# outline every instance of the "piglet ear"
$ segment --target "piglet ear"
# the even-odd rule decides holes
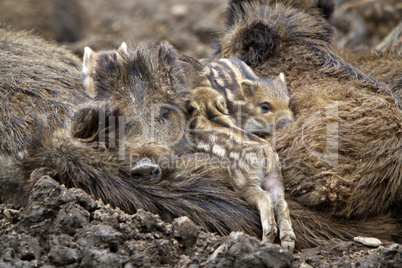
[[[230,114],[229,113],[227,109],[226,102],[223,96],[219,96],[216,101],[216,105],[218,110],[222,113],[228,115],[226,114]]]
[[[192,100],[188,106],[188,110],[189,114],[193,115],[199,112],[200,110],[199,104],[194,100],[193,101]]]
[[[74,116],[71,125],[72,136],[84,142],[94,143],[98,145],[103,144],[109,149],[117,148],[119,135],[119,127],[123,119],[121,110],[114,104],[107,102],[94,102],[81,107]]]
[[[282,82],[283,83],[287,83],[285,81],[285,77],[284,73],[281,72],[278,76],[277,79],[278,80]]]
[[[256,85],[253,81],[249,80],[244,80],[240,82],[241,90],[242,94],[246,100],[247,101],[249,102],[252,101],[255,92],[256,86]]]

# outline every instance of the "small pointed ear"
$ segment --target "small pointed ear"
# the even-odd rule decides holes
[[[223,96],[219,96],[216,101],[216,105],[218,110],[224,114],[228,114],[227,105],[226,107],[226,102]]]
[[[190,114],[195,115],[193,114],[197,112],[200,111],[200,108],[197,102],[196,101],[192,101],[189,106],[189,110],[188,108]]]
[[[240,82],[241,90],[242,94],[247,101],[252,101],[255,92],[256,86],[256,85],[253,81],[249,80],[244,80]]]
[[[94,61],[94,52],[90,47],[86,47],[84,48],[83,65],[83,69],[82,71],[85,76],[89,75],[92,62]]]
[[[168,77],[172,86],[172,90],[176,91],[177,90],[181,90],[187,86],[187,80],[182,67],[179,62],[180,53],[167,41],[162,41],[158,47],[158,51],[159,71]]]
[[[125,54],[128,54],[127,44],[124,42],[122,42],[122,43],[118,49],[118,51],[119,51]]]
[[[282,72],[278,75],[277,79],[283,82],[284,84],[285,82],[285,76]]]

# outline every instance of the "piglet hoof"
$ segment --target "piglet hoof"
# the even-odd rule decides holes
[[[274,225],[272,225],[272,228],[266,228],[263,229],[263,233],[262,242],[264,243],[268,242],[269,243],[273,243],[277,235],[278,231],[277,227]]]
[[[295,247],[295,235],[292,229],[288,230],[281,231],[280,238],[282,248],[289,250],[291,252],[293,252]]]

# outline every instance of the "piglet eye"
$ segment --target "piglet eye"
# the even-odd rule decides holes
[[[260,104],[259,104],[261,111],[261,113],[267,113],[271,111],[272,109],[271,105],[269,103],[265,102]]]
[[[293,96],[292,98],[290,98],[289,103],[289,107],[293,112],[295,108],[295,100]]]

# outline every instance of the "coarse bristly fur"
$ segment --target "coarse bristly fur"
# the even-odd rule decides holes
[[[46,41],[41,38],[26,32],[20,32],[0,27],[0,126],[0,154],[15,155],[24,150],[31,138],[32,132],[45,122],[55,127],[62,125],[65,117],[72,111],[74,106],[89,99],[86,95],[81,85],[81,76],[80,72],[81,64],[78,58],[68,51]]]
[[[354,63],[353,65],[357,66],[369,75],[385,83],[390,87],[391,91],[401,99],[402,99],[402,40],[398,47],[397,45],[388,47],[381,51],[375,50],[371,51],[367,51],[357,52],[352,54],[348,54],[344,55],[348,62]],[[401,27],[400,31],[402,31],[402,25]]]
[[[203,154],[194,154],[192,149],[181,138],[187,120],[180,117],[178,110],[183,109],[184,117],[188,116],[186,104],[191,102],[190,85],[196,81],[200,65],[194,60],[179,53],[166,43],[147,46],[141,45],[127,50],[128,54],[123,65],[104,64],[100,66],[109,66],[112,76],[108,77],[106,71],[100,70],[107,81],[99,81],[98,85],[107,85],[99,96],[85,104],[79,105],[69,124],[58,127],[51,125],[35,131],[23,159],[0,158],[0,188],[8,194],[0,196],[0,202],[26,203],[30,188],[43,175],[50,175],[59,182],[70,187],[78,187],[109,204],[120,207],[126,212],[133,213],[140,207],[158,214],[167,222],[177,216],[187,215],[195,222],[209,230],[224,234],[237,230],[261,237],[261,227],[258,212],[237,196],[228,182],[228,170],[216,165],[217,161]],[[314,246],[331,238],[352,239],[356,235],[374,236],[389,241],[397,230],[392,218],[386,215],[369,218],[365,220],[336,219],[323,212],[318,212],[295,201],[289,194],[287,200],[296,237],[296,249]],[[57,78],[59,73],[52,73],[36,77],[47,87],[51,86],[46,77]],[[143,172],[146,164],[153,169],[158,164],[162,172],[153,174]],[[71,77],[59,85],[62,89],[76,82],[76,77]],[[47,58],[49,54],[37,52],[38,60]],[[29,67],[30,62],[20,61],[20,68]],[[26,42],[22,50],[29,49],[30,43]],[[185,84],[174,82],[184,77]],[[16,51],[6,57],[15,57]],[[163,105],[167,99],[170,105]],[[138,164],[146,158],[145,164]],[[142,173],[135,172],[139,167]],[[134,90],[141,91],[134,94]]]
[[[331,45],[334,29],[322,15],[321,11],[313,12],[298,1],[254,1],[232,1],[228,11],[227,27],[218,41],[218,48],[213,59],[236,56],[251,66],[259,77],[269,77],[284,72],[291,97],[295,100],[295,122],[282,131],[277,131],[275,147],[283,163],[283,174],[287,191],[301,203],[329,214],[349,220],[358,219],[370,220],[401,206],[402,188],[402,121],[401,102],[397,95],[392,92],[386,84],[367,75],[341,58]],[[401,232],[393,233],[401,238]]]
[[[19,180],[13,176],[13,164],[23,156],[35,133],[43,131],[44,126],[55,128],[63,126],[72,114],[78,104],[89,100],[82,87],[80,70],[81,64],[78,58],[70,52],[51,43],[31,33],[18,31],[0,27],[0,154],[0,164],[1,168],[0,175],[0,201],[11,200],[17,201],[20,195],[24,195],[23,187],[24,181]]]
[[[92,102],[78,106],[69,124],[52,124],[29,133],[31,138],[23,160],[0,157],[0,189],[7,195],[0,194],[0,202],[25,203],[31,187],[42,175],[49,175],[69,187],[79,187],[110,204],[131,213],[140,207],[156,213],[168,222],[175,216],[187,215],[195,222],[208,229],[224,235],[237,229],[253,235],[261,236],[261,227],[258,213],[237,196],[228,182],[228,171],[212,164],[208,156],[196,154],[180,139],[184,125],[175,107],[188,115],[186,106],[191,100],[190,84],[197,80],[197,62],[179,53],[166,43],[150,46],[142,45],[128,50],[126,62],[115,70],[112,64],[106,64],[113,75],[109,78],[106,71],[102,72],[106,81],[99,81],[98,85],[105,85],[104,92]],[[318,212],[295,201],[289,194],[286,198],[289,205],[292,222],[296,235],[296,249],[310,247],[334,237],[351,240],[356,235],[375,236],[389,241],[397,230],[392,218],[387,215],[369,217],[364,220],[336,219],[323,212]],[[44,89],[56,88],[72,90],[71,84],[81,88],[81,81],[67,72],[47,71],[29,80],[43,85]],[[133,171],[145,165],[138,166],[138,160],[146,158],[149,162],[160,163],[160,175],[142,173],[140,177]],[[49,51],[35,50],[35,63],[42,60],[50,64],[60,64],[64,60],[48,52],[58,50],[50,47]],[[8,54],[3,54],[5,62],[37,45],[34,37],[26,36],[27,42]],[[16,63],[22,69],[32,66],[32,61],[21,59]],[[18,85],[18,79],[14,90],[29,89],[24,83]],[[5,121],[15,127],[19,120]],[[32,95],[28,90],[26,95],[20,94],[25,98]],[[64,95],[56,95],[55,100],[62,99]],[[78,100],[67,94],[69,101]],[[20,103],[18,108],[22,110],[26,104]],[[167,99],[170,105],[162,105]],[[41,41],[39,47],[44,48]]]
[[[102,64],[97,66],[113,66],[107,71],[100,69],[97,77],[99,88],[101,92],[97,98],[109,101],[117,102],[128,117],[133,116],[137,118],[149,118],[153,114],[152,120],[164,122],[156,127],[156,129],[168,129],[157,134],[165,139],[155,139],[155,136],[149,135],[148,129],[144,129],[141,134],[136,133],[135,129],[129,127],[135,150],[145,151],[150,150],[157,156],[144,155],[157,161],[159,150],[151,150],[149,145],[156,144],[165,148],[166,139],[169,140],[172,134],[170,129],[182,129],[184,124],[177,124],[175,113],[170,113],[163,109],[152,113],[150,105],[142,105],[142,103],[155,103],[162,102],[165,98],[170,100],[170,94],[177,92],[176,90],[166,90],[166,85],[175,85],[171,83],[165,83],[159,88],[154,86],[150,78],[159,80],[158,73],[163,77],[169,76],[169,69],[185,70],[185,79],[188,85],[196,84],[199,68],[198,64],[193,60],[177,52],[173,48],[169,48],[170,53],[175,59],[169,61],[174,65],[163,69],[157,67],[161,65],[158,61],[165,58],[158,57],[159,51],[168,49],[167,44],[162,44],[162,48],[158,46],[139,46],[133,49],[128,48],[127,64]],[[318,213],[299,203],[295,202],[294,197],[289,195],[287,199],[290,209],[290,214],[296,235],[296,248],[298,249],[318,244],[332,237],[336,237],[344,239],[350,239],[357,235],[375,236],[389,241],[398,231],[394,221],[388,214],[370,218],[367,222],[365,219],[335,218],[331,217],[331,213],[327,213],[322,211]],[[134,68],[142,71],[142,75],[127,72],[131,69],[120,71],[131,66],[138,66]],[[132,89],[137,89],[142,97],[138,99],[134,98],[130,99]],[[125,74],[129,74],[127,79],[123,80],[118,77],[125,77],[117,74]],[[120,81],[133,81],[126,86]],[[259,225],[258,220],[253,219],[253,224]],[[172,146],[174,151],[182,146]],[[142,139],[154,141],[142,143]],[[126,124],[135,126],[135,123],[129,123],[130,119]],[[184,108],[180,103],[173,104]],[[382,222],[382,228],[376,228]],[[145,56],[148,57],[146,61],[142,60]],[[109,86],[101,86],[106,85],[109,80]],[[209,226],[212,231],[214,226]],[[113,93],[115,91],[120,94]],[[177,97],[173,99],[179,100]]]

